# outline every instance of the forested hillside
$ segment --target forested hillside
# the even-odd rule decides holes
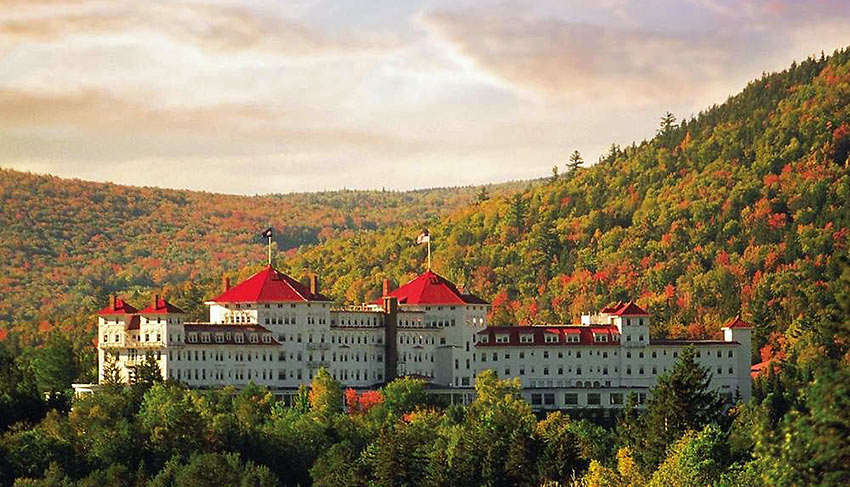
[[[771,332],[811,333],[811,324],[830,316],[839,256],[847,254],[850,221],[850,51],[844,50],[829,58],[809,59],[783,72],[764,76],[724,103],[680,123],[665,115],[654,139],[626,147],[612,146],[608,155],[592,167],[582,168],[527,191],[463,208],[431,226],[435,270],[493,301],[495,323],[564,322],[575,320],[580,312],[597,309],[612,301],[634,299],[655,315],[655,335],[702,337],[717,334],[722,323],[739,313],[757,325],[757,344],[763,345]],[[295,274],[309,268],[324,276],[332,296],[353,301],[375,296],[385,276],[402,282],[421,269],[425,250],[410,243],[418,228],[410,226],[328,240],[322,245],[303,249],[285,263]]]
[[[433,219],[475,201],[482,189],[477,187],[431,189],[405,192],[385,191],[343,191],[250,197],[87,182],[0,169],[0,330],[13,322],[17,328],[31,329],[40,321],[85,325],[91,312],[102,307],[107,292],[141,292],[172,286],[193,288],[204,283],[220,282],[221,273],[264,261],[265,249],[260,233],[268,226],[274,226],[276,248],[285,252],[307,244],[318,244],[330,238],[345,238],[360,232]],[[508,183],[489,186],[485,191],[494,195],[509,194],[533,183]],[[181,303],[198,312],[205,291],[199,290]]]

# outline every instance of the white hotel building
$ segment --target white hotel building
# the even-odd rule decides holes
[[[501,377],[519,377],[527,399],[538,409],[618,408],[630,391],[643,401],[658,375],[670,370],[684,346],[694,345],[701,363],[712,371],[712,386],[724,397],[748,399],[751,393],[750,361],[751,327],[737,317],[724,327],[724,340],[651,340],[649,334],[650,315],[633,303],[619,304],[582,317],[581,324],[562,326],[487,326],[488,302],[465,292],[430,270],[393,291],[386,280],[381,299],[369,305],[338,307],[318,290],[318,280],[312,275],[308,287],[269,266],[233,288],[225,278],[221,294],[205,303],[210,306],[208,323],[186,322],[184,312],[156,295],[148,307],[140,310],[113,296],[108,307],[99,312],[98,343],[100,381],[107,361],[114,361],[125,380],[132,380],[133,368],[149,354],[157,361],[164,377],[196,387],[243,386],[251,382],[269,387],[275,394],[288,399],[301,384],[308,384],[319,367],[324,367],[345,386],[361,389],[377,387],[401,375],[424,378],[433,392],[448,395],[455,401],[471,399],[476,372],[491,368]]]

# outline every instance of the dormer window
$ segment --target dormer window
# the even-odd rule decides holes
[[[218,343],[223,343],[224,341],[224,334],[222,333],[216,333],[215,336],[215,342]]]
[[[549,333],[545,334],[545,342],[548,343],[557,343],[558,341],[558,335],[552,333]]]
[[[244,339],[244,335],[240,332],[236,332],[233,334],[234,338],[234,342],[237,343],[243,343]]]
[[[594,341],[599,343],[600,342],[608,342],[608,335],[606,334],[594,334]]]
[[[481,335],[478,342],[486,344],[489,343],[489,335]]]
[[[520,337],[520,343],[533,343],[534,339],[533,334],[521,334]]]
[[[509,335],[507,333],[503,333],[501,334],[496,334],[496,343],[508,343],[509,339]]]
[[[249,335],[250,342],[253,343],[258,343],[258,341],[257,334],[253,334],[253,333]]]
[[[188,342],[192,343],[196,343],[197,341],[197,334],[195,333],[189,333],[187,337]]]
[[[271,343],[271,338],[269,335],[265,334],[263,335],[262,336],[262,342],[265,343]]]

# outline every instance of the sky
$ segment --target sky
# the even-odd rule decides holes
[[[651,137],[665,111],[687,118],[741,90],[748,81],[802,59],[850,45],[850,1],[756,0],[538,0],[516,1],[482,0],[290,0],[1,0],[0,5],[0,167],[125,184],[244,194],[278,193],[342,189],[401,189],[478,184],[548,176],[553,165],[563,167],[575,149],[591,164],[614,143],[625,145]]]

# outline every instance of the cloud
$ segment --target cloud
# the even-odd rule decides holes
[[[268,52],[302,56],[327,53],[394,48],[398,43],[396,38],[354,31],[340,32],[331,35],[288,18],[268,9],[254,9],[238,4],[217,4],[188,1],[76,0],[69,2],[58,0],[37,0],[32,2],[13,2],[0,5],[0,39],[11,41],[61,42],[71,36],[90,36],[125,35],[129,32],[148,32],[167,36],[177,42],[190,44],[205,50]]]
[[[704,84],[723,75],[722,66],[730,64],[735,57],[734,39],[720,35],[711,39],[598,26],[514,15],[510,17],[472,12],[454,13],[440,12],[427,16],[426,23],[463,55],[471,59],[478,65],[519,88],[542,94],[549,98],[573,100],[600,97],[621,101],[637,101],[678,100],[689,97]]]
[[[616,16],[611,21],[590,22],[575,20],[574,11],[564,7],[558,16],[549,11],[530,13],[514,2],[487,9],[473,7],[463,10],[436,10],[423,15],[423,24],[451,50],[520,92],[547,102],[584,102],[590,100],[628,106],[671,105],[699,106],[718,101],[766,69],[781,69],[790,62],[825,48],[829,51],[842,45],[833,42],[850,42],[850,5],[827,1],[812,2],[691,0],[690,4],[662,5],[653,1],[636,3],[610,2],[605,6]],[[580,1],[574,10],[584,11]]]

